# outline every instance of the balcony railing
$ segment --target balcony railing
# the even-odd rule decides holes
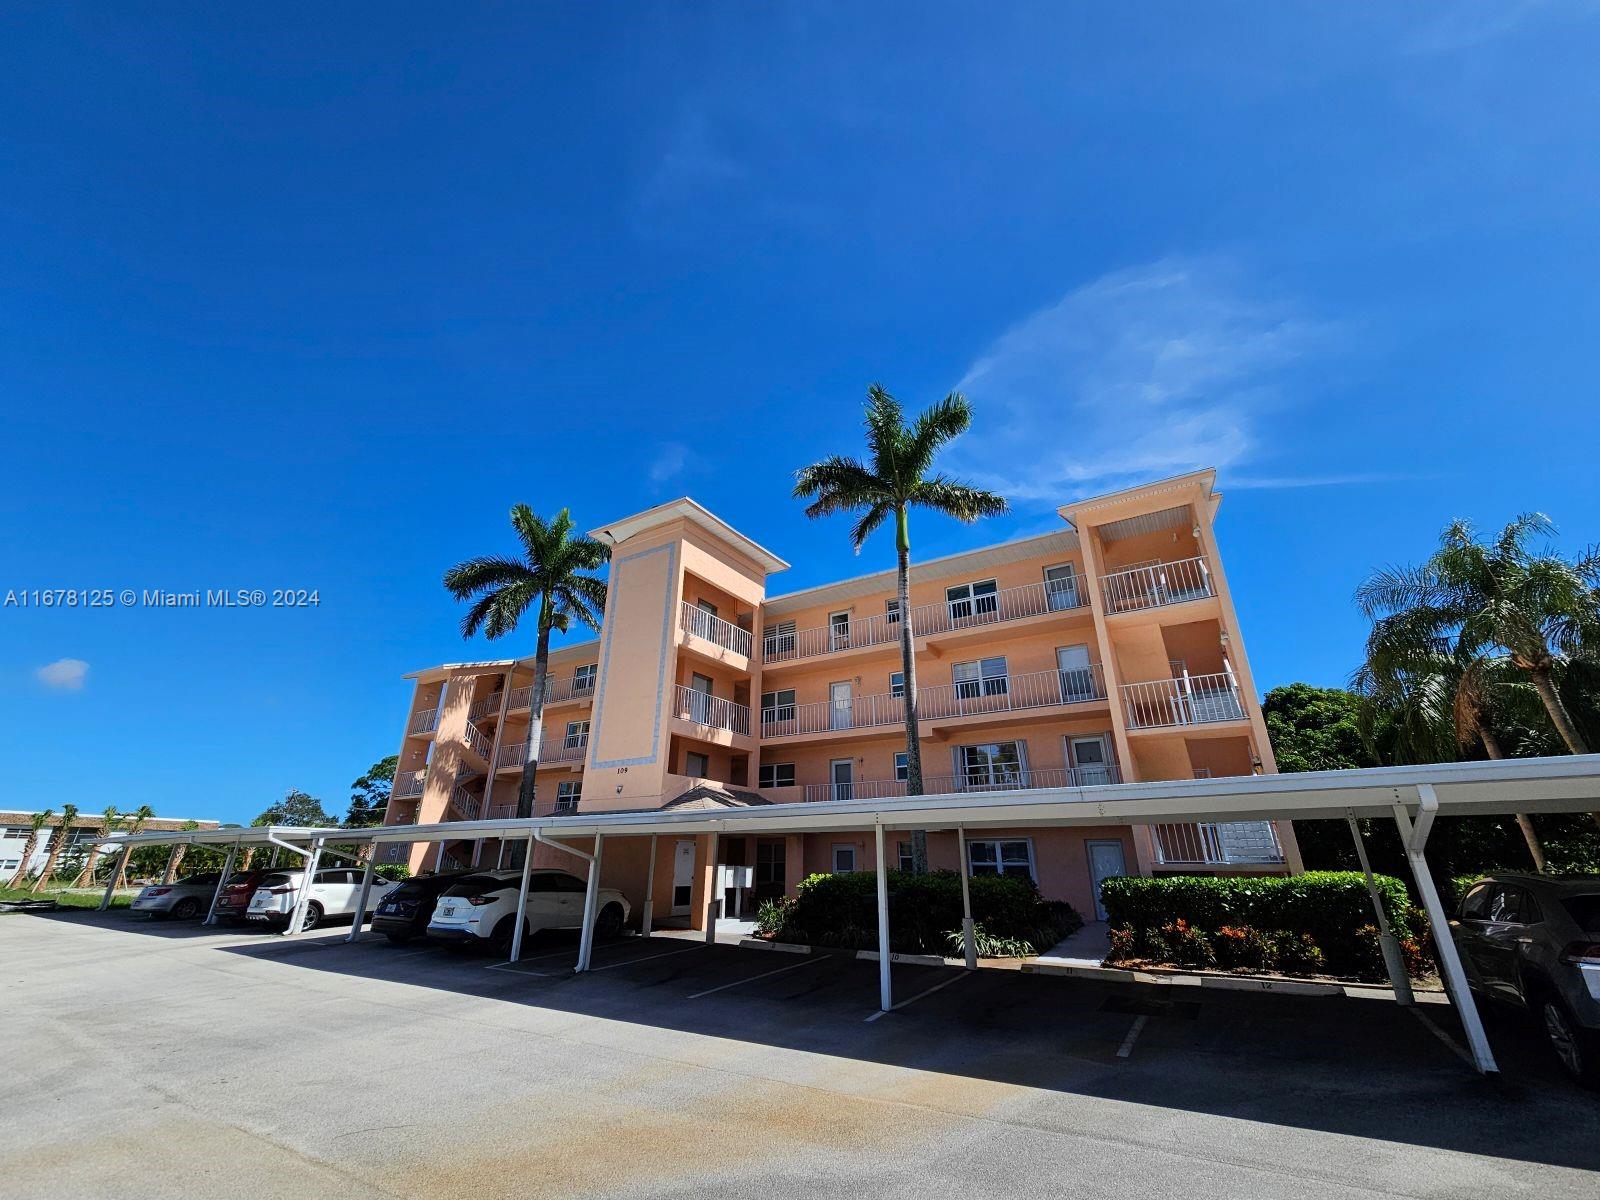
[[[750,711],[747,706],[682,685],[676,685],[674,716],[700,725],[746,735],[750,733]]]
[[[453,790],[451,797],[452,820],[476,820],[482,803],[481,797],[474,794],[464,787],[458,787]]]
[[[595,691],[594,675],[583,676],[547,677],[545,693],[545,704],[560,703],[570,700],[591,697]],[[512,689],[507,711],[529,710],[533,691],[531,684]]]
[[[437,729],[438,719],[438,709],[434,708],[421,710],[413,715],[408,730],[409,734],[416,735],[431,733]]]
[[[924,605],[911,610],[912,636],[921,637],[1011,621],[1048,613],[1076,610],[1089,604],[1086,577],[1080,576],[1021,586],[979,596]],[[898,616],[877,614],[799,631],[768,630],[763,637],[763,657],[765,662],[783,662],[897,641],[901,634]]]
[[[504,695],[503,690],[496,690],[489,695],[473,703],[469,711],[469,720],[476,722],[499,714],[502,699]]]
[[[1088,667],[998,676],[919,689],[919,715],[924,721],[1104,701],[1107,694],[1100,665],[1092,664]],[[762,737],[834,732],[905,723],[904,695],[888,693],[765,708],[761,713]]]
[[[1239,691],[1231,671],[1220,674],[1185,676],[1167,680],[1126,684],[1121,689],[1127,724],[1130,730],[1223,722],[1244,719],[1245,713]]]
[[[465,728],[464,739],[470,748],[482,759],[487,763],[491,754],[491,744],[488,738],[475,726],[469,723]]]
[[[1128,612],[1209,597],[1215,594],[1208,566],[1204,558],[1192,558],[1168,563],[1154,564],[1108,574],[1101,581],[1104,604],[1108,613]]]
[[[426,770],[400,772],[396,777],[393,787],[393,796],[398,799],[409,799],[419,797],[423,794],[426,776]]]
[[[1070,768],[1026,768],[1016,771],[994,771],[980,774],[929,776],[924,779],[923,795],[989,792],[1034,788],[1079,787],[1099,786],[1121,782],[1120,769],[1113,764]],[[873,780],[804,785],[804,799],[808,802],[856,800],[873,800],[906,796],[906,782],[902,780]]]
[[[1163,865],[1224,865],[1281,864],[1285,858],[1274,826],[1270,821],[1245,821],[1222,823],[1165,823],[1152,826],[1157,863]]]
[[[680,602],[680,626],[684,633],[693,635],[732,652],[748,658],[752,652],[752,633],[689,602]]]
[[[580,761],[585,757],[588,734],[576,734],[570,739],[552,736],[547,733],[542,743],[539,760],[541,764],[556,764]],[[503,745],[498,749],[495,762],[496,770],[519,768],[525,763],[527,743],[523,741]]]

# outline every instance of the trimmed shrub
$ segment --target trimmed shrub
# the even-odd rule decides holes
[[[1266,970],[1276,967],[1276,956],[1273,941],[1251,926],[1223,926],[1212,935],[1211,942],[1218,966],[1230,969]]]

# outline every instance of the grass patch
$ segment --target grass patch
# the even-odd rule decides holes
[[[0,888],[0,901],[49,899],[57,901],[60,906],[69,908],[95,910],[99,908],[103,894],[103,889],[70,890],[65,888],[47,888],[37,893],[24,889]],[[111,908],[128,908],[132,900],[138,893],[138,889],[130,889],[113,895]]]

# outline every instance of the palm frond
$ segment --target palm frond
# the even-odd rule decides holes
[[[1005,498],[993,492],[971,486],[941,474],[919,482],[913,490],[910,498],[912,503],[938,512],[969,524],[982,517],[1003,515],[1010,510]]]
[[[895,513],[895,507],[886,500],[875,504],[864,511],[851,530],[851,539],[854,550],[858,553],[873,532]]]
[[[919,478],[929,470],[939,449],[969,429],[972,421],[972,408],[966,398],[958,392],[952,392],[920,414],[912,427],[909,448],[914,471]]]
[[[501,556],[483,556],[459,562],[444,573],[443,584],[457,600],[465,600],[483,591],[529,581],[533,575],[525,562]]]

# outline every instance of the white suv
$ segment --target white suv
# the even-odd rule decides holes
[[[429,937],[466,944],[486,944],[498,954],[508,955],[515,927],[514,915],[520,884],[520,869],[478,872],[459,881],[439,895],[427,931]],[[530,872],[527,904],[524,910],[524,937],[548,929],[580,929],[582,922],[586,885],[584,880],[558,869],[535,869]],[[596,936],[609,939],[620,934],[630,912],[629,904],[618,890],[601,887],[597,895]]]
[[[363,872],[360,868],[319,868],[312,883],[302,928],[309,931],[330,916],[354,916]],[[286,926],[290,921],[305,874],[304,867],[271,872],[264,877],[252,895],[245,915],[250,920]],[[376,876],[372,879],[368,899],[368,915],[396,884],[392,881]]]

